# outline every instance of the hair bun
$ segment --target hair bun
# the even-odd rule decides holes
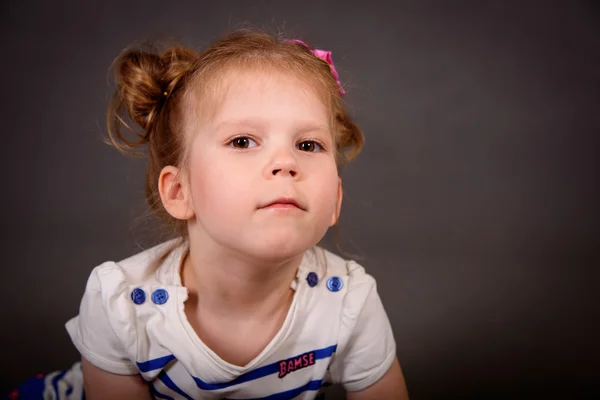
[[[128,150],[148,142],[151,135],[157,126],[159,117],[169,99],[175,94],[182,85],[182,80],[193,70],[197,55],[194,51],[179,47],[171,47],[162,53],[139,50],[128,50],[119,56],[115,61],[114,73],[117,83],[112,105],[109,110],[109,133],[112,144],[122,151]],[[136,135],[138,140],[133,141],[126,139],[121,133],[120,126]],[[134,121],[143,131],[137,133],[126,121]]]
[[[160,54],[134,50],[124,53],[120,58],[115,72],[119,81],[119,93],[122,101],[126,107],[131,118],[141,127],[149,133],[156,117],[168,96],[174,94],[180,81],[193,67],[195,53],[183,48],[175,47]]]
[[[165,83],[164,82],[164,65],[159,55],[140,51],[129,51],[122,55],[117,66],[116,73],[119,83],[118,91],[123,104],[127,109],[129,116],[141,127],[148,133],[151,129],[152,123],[158,113],[164,102]]]

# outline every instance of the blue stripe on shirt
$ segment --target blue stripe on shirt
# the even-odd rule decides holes
[[[193,398],[188,395],[175,384],[170,378],[164,370],[158,375],[158,379],[162,381],[165,386],[184,397],[188,400],[194,400]]]
[[[64,376],[67,372],[69,370],[63,370],[52,379],[52,385],[57,398],[60,398],[60,395],[58,391],[58,383]]]
[[[322,385],[322,380],[313,380],[302,386],[297,388],[269,395],[264,397],[248,399],[234,399],[237,400],[288,400],[293,399],[303,392],[308,391],[315,391],[320,389]],[[234,400],[233,398],[228,400]]]
[[[225,388],[254,380],[273,374],[279,373],[279,363],[285,360],[280,361],[266,365],[250,371],[229,382],[215,383],[208,383],[194,376],[193,378],[196,384],[200,389],[207,390],[216,390]],[[141,372],[147,372],[163,368],[170,362],[176,358],[173,354],[142,362],[136,364]],[[299,354],[307,354],[314,351],[314,360],[325,359],[330,357],[337,351],[337,345],[336,345]],[[180,389],[176,385],[163,371],[159,375],[159,379],[168,387],[188,399],[192,399]],[[157,397],[167,398],[169,397],[156,392]],[[322,381],[312,381],[309,385],[318,382],[320,388]],[[318,390],[316,389],[304,389],[300,392],[307,390]],[[279,397],[273,397],[273,399],[279,399]],[[153,391],[157,390],[153,386]],[[292,358],[299,357],[294,355]],[[292,389],[298,390],[303,388]]]
[[[169,355],[154,359],[143,362],[136,362],[137,366],[140,372],[147,372],[160,369],[165,367],[169,362],[175,359],[175,355]]]

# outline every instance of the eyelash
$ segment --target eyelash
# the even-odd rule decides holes
[[[235,149],[239,149],[235,147],[234,148],[233,144],[236,140],[243,139],[251,140],[252,141],[256,143],[256,140],[251,137],[247,135],[239,135],[241,136],[237,136],[231,139],[227,142],[227,146],[231,147]],[[246,150],[249,148],[242,148],[239,150]]]
[[[230,147],[241,150],[248,150],[254,147],[242,148],[238,148],[232,145],[237,140],[242,139],[246,139],[252,141],[256,143],[255,139],[248,135],[241,135],[233,138],[229,140],[226,144]],[[316,151],[310,151],[310,153],[322,152],[326,150],[326,149],[322,142],[313,138],[308,138],[299,143],[297,147],[303,143],[312,143],[317,146],[318,150]]]

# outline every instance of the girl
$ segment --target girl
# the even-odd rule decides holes
[[[299,40],[280,40],[262,33],[236,30],[201,53],[176,47],[159,54],[128,50],[116,60],[118,87],[109,112],[111,143],[124,153],[148,144],[147,199],[152,208],[177,228],[179,237],[119,262],[107,262],[92,270],[78,315],[65,325],[82,358],[81,367],[85,392],[68,383],[77,380],[77,366],[54,385],[63,397],[95,399],[315,399],[327,384],[341,383],[351,399],[408,399],[389,321],[376,290],[375,282],[357,262],[347,261],[317,246],[329,228],[337,222],[343,197],[338,168],[357,154],[363,143],[362,133],[342,107],[342,89],[329,52],[312,49]],[[133,141],[126,138],[123,128],[130,130],[132,120],[142,129]]]

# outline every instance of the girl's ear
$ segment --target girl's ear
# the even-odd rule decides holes
[[[336,224],[339,218],[341,210],[342,200],[343,197],[342,182],[341,178],[338,178],[338,192],[336,208],[333,213],[332,218],[330,223],[330,227]]]
[[[179,220],[187,220],[195,216],[195,214],[192,206],[191,195],[188,184],[186,184],[185,177],[181,170],[173,166],[166,166],[161,171],[159,178],[158,187],[162,203],[167,212],[173,217]]]

